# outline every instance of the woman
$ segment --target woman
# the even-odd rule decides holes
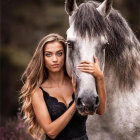
[[[82,116],[76,111],[76,107],[74,99],[76,94],[75,87],[75,82],[72,83],[66,72],[65,63],[66,46],[64,38],[57,34],[49,34],[42,39],[39,44],[29,64],[24,73],[22,78],[25,82],[21,90],[21,94],[20,99],[23,103],[22,108],[24,115],[24,119],[29,131],[29,134],[35,139],[40,139],[46,133],[46,140],[54,139],[59,140],[87,140],[85,123],[88,116]],[[91,62],[82,62],[77,68],[84,72],[87,72],[91,74],[96,77],[97,81],[97,88],[100,100],[100,104],[98,109],[96,113],[103,114],[105,110],[106,95],[104,85],[104,77],[99,67],[98,61],[95,56],[95,65]],[[87,64],[89,67],[89,72],[87,69]]]

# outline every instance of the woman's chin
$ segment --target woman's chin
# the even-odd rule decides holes
[[[56,73],[60,71],[60,68],[53,68],[51,71],[54,73]]]

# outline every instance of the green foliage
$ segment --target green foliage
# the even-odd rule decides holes
[[[2,55],[3,57],[3,59],[3,60],[2,60],[1,60],[0,61],[2,61],[2,62],[0,63],[5,64],[5,62],[10,61],[8,62],[17,67],[25,68],[26,67],[28,63],[31,58],[31,54],[30,56],[29,53],[22,49],[12,47],[6,48],[8,47],[4,48],[3,48],[0,53],[1,57],[1,58],[2,59]],[[6,59],[8,60],[6,61],[4,61],[5,58]]]

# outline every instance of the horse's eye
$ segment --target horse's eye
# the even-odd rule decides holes
[[[66,41],[66,43],[68,46],[68,48],[73,48],[73,42],[69,41]]]
[[[108,41],[107,43],[102,46],[102,49],[106,49],[109,45]]]

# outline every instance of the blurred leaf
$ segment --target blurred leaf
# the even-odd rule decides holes
[[[4,54],[8,57],[6,58],[9,58],[10,63],[18,67],[26,68],[24,67],[26,67],[28,63],[31,58],[31,57],[28,52],[27,52],[24,50],[12,47],[7,48],[7,46],[5,49],[4,47],[0,53],[3,54]],[[3,61],[2,63],[4,63]]]

